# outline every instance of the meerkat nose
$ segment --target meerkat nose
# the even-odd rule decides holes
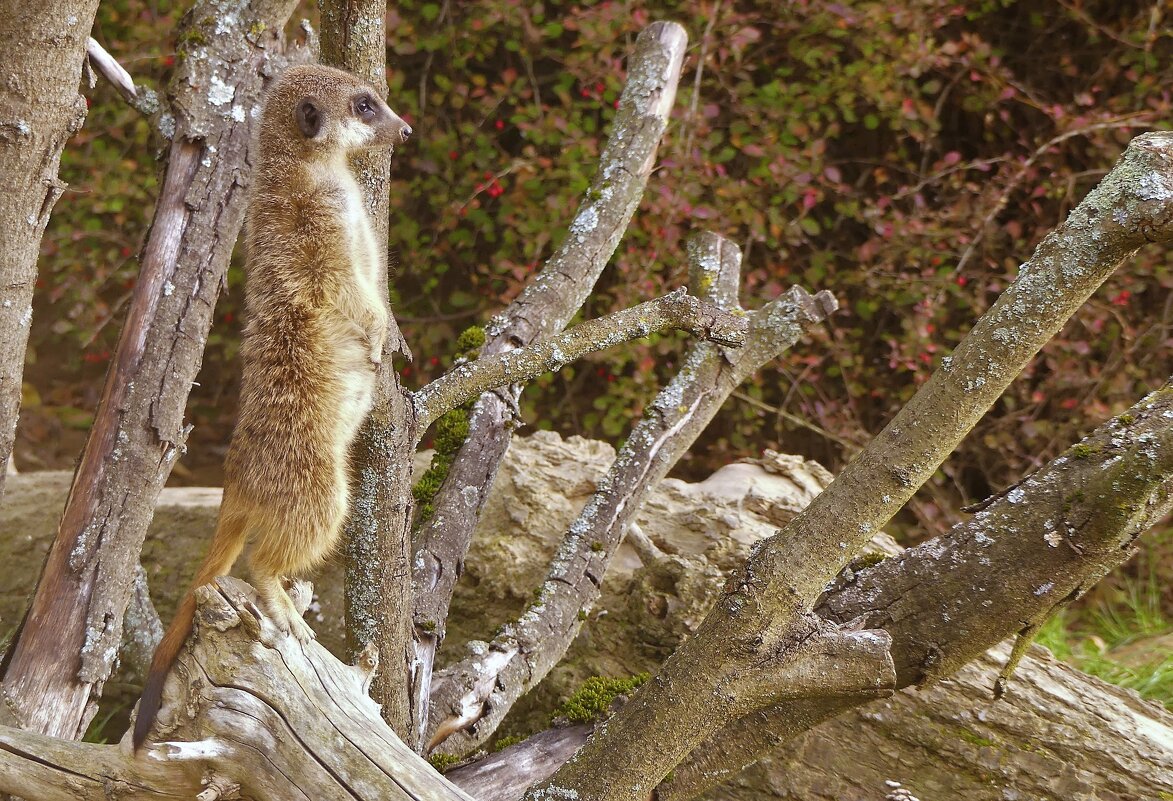
[[[406,142],[411,135],[413,131],[410,126],[405,124],[400,130],[399,133],[400,142]]]

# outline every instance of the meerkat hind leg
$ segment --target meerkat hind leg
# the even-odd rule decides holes
[[[291,634],[303,645],[314,639],[316,635],[310,626],[298,612],[292,600],[284,588],[280,577],[273,575],[261,575],[254,573],[254,583],[267,613],[282,632]]]

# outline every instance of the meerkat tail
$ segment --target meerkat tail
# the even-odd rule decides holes
[[[194,589],[230,572],[244,545],[244,520],[222,514],[209,551],[191,587],[184,596],[171,623],[156,649],[150,665],[136,716],[132,741],[135,752],[141,747],[154,723],[161,705],[164,682],[193,627],[195,608]]]

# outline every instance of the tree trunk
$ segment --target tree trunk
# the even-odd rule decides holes
[[[381,653],[380,666],[373,685],[373,696],[382,705],[383,717],[404,738],[410,725],[408,703],[411,585],[410,579],[411,459],[415,444],[411,436],[410,406],[400,385],[393,358],[397,354],[412,357],[392,314],[389,318],[389,333],[377,374],[374,405],[351,450],[356,479],[351,488],[351,513],[344,527],[348,635],[352,657],[374,642]],[[358,74],[376,87],[380,96],[386,98],[386,3],[379,0],[324,0],[320,4],[322,15],[322,62]],[[386,297],[391,152],[365,154],[353,163],[382,253],[382,291]],[[396,98],[388,101],[396,109]]]
[[[178,65],[170,92],[174,128],[166,174],[142,260],[140,276],[98,410],[58,530],[30,609],[7,655],[3,679],[6,709],[21,727],[70,739],[81,737],[96,709],[96,698],[113,669],[122,635],[123,617],[134,586],[140,550],[159,493],[184,445],[189,428],[183,420],[184,407],[200,364],[214,306],[243,218],[245,191],[249,181],[247,153],[254,119],[248,112],[257,105],[265,74],[279,67],[281,33],[295,0],[253,0],[229,15],[221,0],[201,0],[184,21],[194,27],[186,57]]]
[[[0,4],[0,75],[4,76],[0,93],[0,180],[5,188],[0,200],[0,463],[7,465],[12,451],[21,398],[23,368],[32,314],[32,302],[40,242],[54,205],[66,186],[58,178],[59,159],[68,139],[83,126],[87,105],[79,90],[86,45],[98,4],[97,0],[46,0],[34,4],[9,0]],[[6,471],[0,474],[0,500],[4,491]]]

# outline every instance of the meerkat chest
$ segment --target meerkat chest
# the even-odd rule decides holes
[[[375,293],[379,273],[378,264],[380,254],[361,192],[355,181],[348,181],[349,186],[344,186],[343,201],[341,212],[343,229],[346,233],[349,249],[349,256],[356,278],[365,289]]]

